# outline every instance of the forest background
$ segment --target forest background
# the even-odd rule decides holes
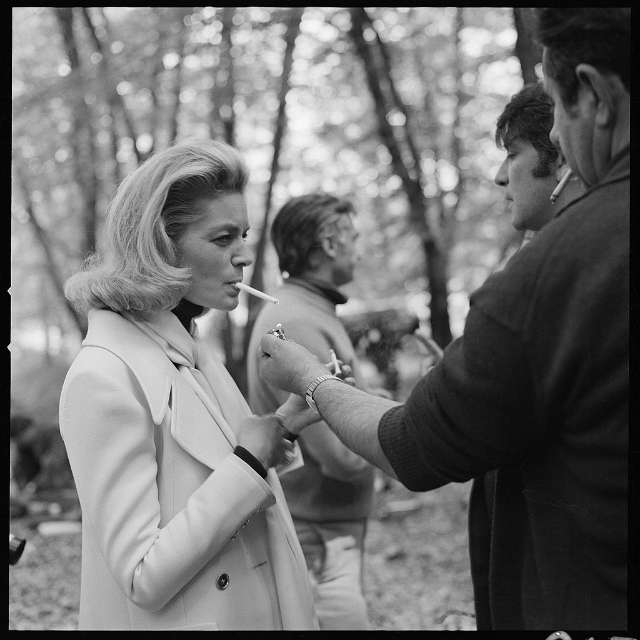
[[[12,517],[28,517],[37,525],[73,488],[57,429],[58,398],[66,370],[80,348],[87,322],[64,300],[63,283],[89,253],[99,249],[106,209],[120,181],[155,151],[186,137],[205,136],[233,143],[247,160],[251,174],[247,197],[255,260],[244,281],[273,294],[280,281],[275,254],[268,240],[269,224],[279,207],[291,197],[322,189],[354,202],[363,258],[353,283],[344,288],[350,299],[340,312],[371,376],[402,401],[424,365],[425,356],[411,334],[419,324],[443,347],[462,333],[470,295],[519,245],[523,236],[513,230],[502,190],[492,182],[504,154],[494,143],[495,122],[512,94],[541,77],[539,49],[532,42],[522,9],[491,7],[60,7],[13,7],[12,14],[12,146],[10,399],[11,419]],[[239,307],[232,313],[213,312],[198,323],[205,338],[219,352],[242,389],[247,339],[260,301],[242,296]]]

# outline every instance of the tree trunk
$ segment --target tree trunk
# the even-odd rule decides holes
[[[300,32],[300,24],[304,9],[303,7],[295,7],[289,10],[285,40],[286,46],[283,61],[283,67],[278,98],[278,110],[276,120],[274,136],[274,146],[269,179],[267,185],[263,223],[257,245],[251,282],[252,286],[262,291],[264,284],[263,274],[266,249],[268,243],[269,223],[269,218],[273,188],[279,169],[279,162],[281,146],[286,129],[286,97],[290,88],[290,77],[293,60],[293,52],[296,38]],[[249,297],[248,302],[248,321],[245,329],[243,354],[247,351],[252,329],[261,304],[259,300]]]
[[[174,70],[172,90],[172,100],[167,121],[168,139],[169,144],[174,143],[178,136],[178,121],[180,109],[180,94],[182,87],[182,72],[185,50],[187,42],[187,33],[183,30],[181,33],[177,53],[179,57],[179,61]],[[176,18],[184,23],[185,16],[191,11],[183,9],[178,11]]]
[[[83,90],[84,82],[80,82],[80,90],[72,95],[72,106],[74,113],[74,127],[70,140],[74,153],[74,164],[77,182],[83,197],[82,218],[84,232],[81,249],[81,255],[85,255],[95,250],[97,215],[97,198],[98,182],[95,170],[96,162],[96,153],[90,111],[84,99]],[[55,8],[56,14],[63,38],[64,45],[73,74],[80,77],[82,73],[77,45],[73,29],[73,8]]]
[[[439,231],[428,221],[428,205],[424,195],[421,182],[423,177],[418,154],[409,127],[408,111],[395,88],[388,53],[374,26],[364,8],[351,8],[352,27],[351,34],[359,54],[363,61],[368,85],[373,98],[380,136],[391,156],[394,171],[401,178],[409,203],[409,220],[422,240],[422,244],[425,254],[425,267],[429,283],[431,322],[433,338],[442,348],[451,341],[447,297],[447,281],[446,254]],[[394,108],[405,114],[405,123],[400,131],[404,144],[408,151],[409,164],[404,158],[396,133],[387,118],[387,114]],[[377,53],[364,37],[365,24],[376,33]],[[376,61],[376,52],[381,62]]]
[[[230,52],[232,44],[233,19],[236,11],[236,7],[223,7],[221,19],[222,24],[221,39],[219,50],[220,54],[220,61],[214,77],[214,84],[211,91],[212,115],[210,122],[210,136],[214,139],[221,139],[231,145],[235,144],[235,122],[234,101],[235,93],[234,62]]]
[[[454,35],[456,103],[454,110],[454,118],[451,130],[450,156],[449,161],[452,166],[456,167],[458,174],[458,181],[452,192],[455,196],[455,204],[448,206],[443,202],[443,236],[447,253],[453,245],[453,236],[455,227],[454,222],[457,210],[464,193],[462,186],[464,178],[463,173],[459,166],[462,153],[462,142],[458,133],[461,123],[461,111],[468,98],[462,79],[464,73],[461,54],[460,35],[465,26],[464,19],[464,7],[456,8]]]
[[[543,61],[540,47],[536,44],[532,37],[532,33],[527,18],[527,9],[519,8],[513,8],[514,23],[517,33],[517,38],[515,46],[515,53],[520,62],[523,77],[525,84],[534,83],[538,82],[538,77],[535,71],[535,66]]]
[[[87,7],[83,7],[81,10],[96,50],[101,56],[100,65],[102,84],[107,102],[111,109],[112,113],[121,112],[127,132],[133,143],[133,149],[136,156],[137,163],[139,164],[144,160],[144,156],[140,152],[137,147],[136,143],[138,136],[133,121],[133,117],[130,113],[122,96],[117,92],[116,83],[111,74],[110,49],[109,43],[103,43],[97,33]],[[105,30],[108,34],[109,26],[106,16],[102,12],[101,17],[104,23]]]
[[[233,19],[236,7],[223,7],[221,19],[222,23],[221,42],[219,49],[220,61],[215,72],[213,86],[210,94],[211,104],[211,112],[209,126],[211,139],[220,139],[230,145],[234,144],[235,123],[234,98],[235,92],[233,66],[234,62],[230,54],[230,50],[232,45],[231,36],[233,28]],[[244,395],[247,389],[246,376],[242,360],[236,357],[237,328],[230,314],[225,312],[221,332],[225,361],[225,366]]]

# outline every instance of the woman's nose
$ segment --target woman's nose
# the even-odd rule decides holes
[[[250,248],[243,242],[239,249],[232,258],[232,264],[236,267],[245,267],[249,266],[253,263],[253,259]]]

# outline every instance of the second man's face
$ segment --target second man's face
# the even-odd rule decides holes
[[[507,156],[497,172],[494,181],[505,189],[505,197],[509,203],[513,226],[520,230],[539,230],[552,219],[555,210],[550,201],[551,194],[558,183],[554,172],[545,177],[535,177],[534,172],[539,162],[539,156],[537,151],[530,142],[520,139],[516,139],[505,145]]]

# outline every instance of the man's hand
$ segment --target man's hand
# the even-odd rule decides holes
[[[284,426],[287,431],[293,434],[297,435],[309,425],[321,420],[318,414],[311,409],[304,398],[294,393],[290,393],[289,398],[274,412],[278,415],[282,417]],[[339,361],[341,371],[338,376],[348,385],[355,387],[355,380],[351,375],[351,367]]]
[[[315,378],[322,375],[333,374],[332,370],[320,362],[319,359],[302,346],[289,340],[282,340],[268,333],[262,338],[261,345],[262,354],[259,366],[260,377],[266,382],[281,389],[304,396],[308,387]]]

